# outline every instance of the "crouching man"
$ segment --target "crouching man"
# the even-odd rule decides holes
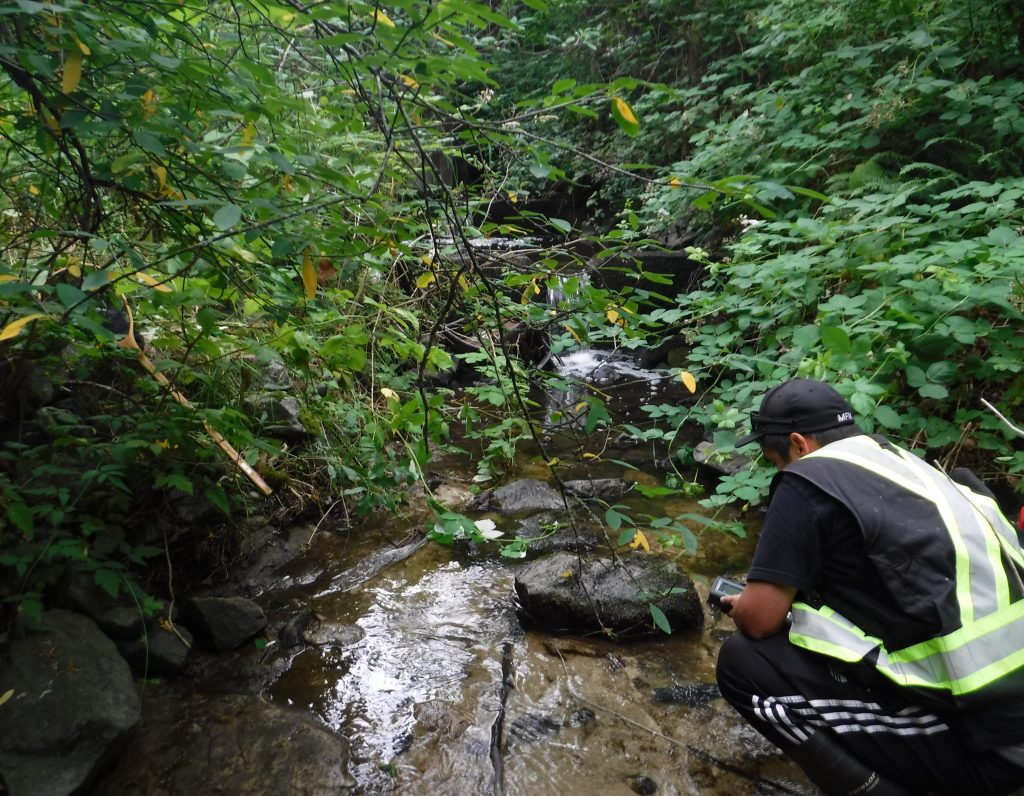
[[[759,442],[764,457],[777,468],[767,513],[743,593],[721,600],[739,630],[722,647],[716,671],[722,694],[749,723],[792,758],[825,793],[882,796],[909,794],[1003,794],[1024,784],[1024,558],[1015,532],[991,498],[960,484],[912,454],[858,429],[849,404],[828,384],[796,378],[771,388],[752,417],[751,430],[737,445]]]

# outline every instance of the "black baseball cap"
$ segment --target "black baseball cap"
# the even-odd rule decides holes
[[[759,412],[751,413],[751,431],[737,440],[734,447],[741,447],[757,441],[767,434],[775,433],[788,434],[792,432],[813,433],[855,423],[852,409],[845,399],[831,386],[819,381],[807,379],[792,379],[779,384],[767,392],[762,400]]]

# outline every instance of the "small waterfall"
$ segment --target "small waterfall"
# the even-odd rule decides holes
[[[560,429],[580,431],[584,428],[588,399],[596,396],[607,402],[621,392],[629,394],[627,402],[635,408],[653,398],[657,391],[657,386],[666,378],[665,374],[639,367],[630,354],[619,349],[593,349],[585,342],[579,342],[576,347],[552,354],[550,368],[561,380],[560,389],[547,391],[545,403],[545,423],[550,433]],[[576,297],[586,290],[590,277],[586,272],[558,273],[548,285],[546,299],[552,309],[563,310],[571,309]]]

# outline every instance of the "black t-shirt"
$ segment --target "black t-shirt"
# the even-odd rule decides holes
[[[888,649],[895,650],[934,636],[940,628],[926,627],[906,616],[867,556],[864,538],[853,514],[843,504],[800,476],[780,472],[773,483],[769,507],[758,541],[748,578],[796,587],[800,599],[816,605],[827,604],[865,631],[884,640]]]

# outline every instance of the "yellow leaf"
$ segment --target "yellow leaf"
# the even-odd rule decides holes
[[[518,194],[510,191],[511,192],[507,192],[507,197],[510,203],[515,204],[518,202]]]
[[[638,125],[639,122],[628,103],[624,100],[618,97],[614,97],[612,101],[620,116],[629,124]]]
[[[398,399],[398,395],[393,389],[389,388],[381,388],[380,392],[385,398],[392,399]]]
[[[165,166],[154,166],[153,171],[158,180],[158,190],[162,192],[166,184],[167,170]]]
[[[420,256],[420,261],[424,263],[424,264],[428,266],[432,265],[433,261],[433,256],[428,254]]]
[[[673,177],[669,182],[669,186],[675,188],[679,188],[684,184],[677,177]]]
[[[613,324],[620,324],[624,322],[619,313],[614,309],[607,309],[606,312],[606,316],[609,322]]]
[[[544,463],[550,468],[552,468],[558,465],[560,461],[558,457],[554,457]]]
[[[76,89],[81,79],[84,54],[81,49],[77,49],[67,55],[64,65],[62,81],[62,92],[65,94],[70,94]]]
[[[87,56],[91,54],[91,51],[89,47],[78,39],[75,37],[75,41],[79,49],[83,55]]]
[[[317,281],[316,268],[311,247],[307,247],[304,252],[302,271],[301,275],[306,299],[310,300],[315,297],[317,286]]]
[[[565,570],[560,573],[560,577],[565,578],[572,577],[574,572],[570,569],[566,569],[568,570]]]
[[[246,147],[251,146],[256,134],[256,126],[251,122],[243,129],[242,146]]]
[[[633,540],[630,544],[631,548],[636,549],[642,547],[647,553],[651,550],[649,542],[643,532],[637,529]]]
[[[43,313],[35,313],[23,317],[7,325],[0,333],[0,341],[11,339],[18,335],[24,327],[36,319],[49,316]]]
[[[151,275],[141,271],[136,273],[135,276],[140,283],[145,284],[161,292],[174,292],[168,285],[162,283]]]
[[[453,42],[449,40],[444,38],[435,32],[431,32],[434,38],[450,47],[454,48],[456,46]]]
[[[394,28],[395,24],[382,10],[378,9],[374,13],[374,17],[376,21],[387,27]]]
[[[405,85],[414,90],[419,87],[419,83],[415,79],[408,75],[403,74],[399,77]]]
[[[582,454],[582,459],[599,459],[600,457],[599,455],[591,452],[586,452]]]
[[[581,343],[581,338],[574,328],[567,323],[561,325],[570,333],[577,343]]]
[[[9,689],[2,695],[0,695],[0,705],[2,705],[11,699],[14,693],[14,689]]]
[[[0,283],[15,281],[18,281],[18,277],[14,275],[8,274],[0,275]]]
[[[416,287],[423,290],[436,281],[436,276],[433,272],[427,271],[419,276],[416,281]]]
[[[470,284],[468,278],[463,274],[458,275],[458,283],[464,292],[468,292],[470,288]]]
[[[691,394],[696,393],[697,383],[695,377],[687,371],[680,372],[680,378],[685,387],[688,389]]]
[[[82,273],[81,262],[78,257],[69,257],[67,263],[67,268],[68,272],[71,276],[76,278],[80,277]]]
[[[39,195],[40,193],[38,187],[34,185],[30,185],[28,189],[29,193],[35,196]]]

